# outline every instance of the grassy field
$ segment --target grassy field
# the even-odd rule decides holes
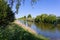
[[[48,40],[44,38],[43,38],[40,36],[38,36],[34,34],[34,35],[25,30],[17,25],[13,23],[4,28],[2,27],[0,27],[0,40]]]

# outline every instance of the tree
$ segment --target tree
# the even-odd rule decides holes
[[[12,8],[14,6],[14,2],[16,6],[15,5],[16,10],[15,13],[18,13],[18,10],[22,4],[20,3],[23,3],[24,4],[26,0],[3,0],[6,1],[8,4],[9,2],[10,7]],[[34,4],[38,1],[36,0],[31,0],[31,4],[33,7],[33,3]]]
[[[39,14],[35,19],[35,23],[36,21],[37,23],[41,22],[41,19]]]
[[[42,14],[38,16],[35,18],[35,21],[40,22],[46,22],[46,18],[49,16],[46,14]]]
[[[40,15],[35,18],[35,22],[41,22],[46,23],[50,23],[54,24],[56,21],[56,16],[52,14],[48,15],[46,14],[42,14]]]
[[[26,17],[28,18],[32,18],[31,14],[30,14]]]
[[[14,21],[14,14],[19,12],[18,11],[18,10],[21,4],[22,1],[24,4],[25,0],[0,0],[0,26],[4,25],[4,26],[8,24],[13,21]],[[13,14],[12,8],[14,7],[12,6],[16,7],[16,10]],[[31,0],[31,3],[33,4],[38,0]],[[16,6],[14,6],[14,3],[15,3]]]
[[[9,23],[14,21],[15,17],[14,19],[14,14],[9,6],[10,5],[6,5],[8,4],[4,1],[2,1],[0,0],[0,5],[1,3],[0,8],[0,26],[4,26],[4,27],[9,24]]]
[[[46,22],[46,18],[49,16],[46,14],[41,14],[40,17],[42,22]]]
[[[23,17],[26,19],[26,16]]]
[[[56,22],[56,16],[52,14],[50,14],[47,19],[48,19],[49,22],[52,23]]]

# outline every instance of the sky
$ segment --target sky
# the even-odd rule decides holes
[[[18,14],[15,15],[16,18],[21,18],[19,17],[27,16],[29,14],[33,15],[32,16],[32,17],[36,17],[37,15],[46,14],[53,14],[57,16],[60,16],[60,0],[40,0],[35,4],[34,5],[34,9],[31,5],[30,0],[26,0],[24,6],[23,3],[20,7]]]

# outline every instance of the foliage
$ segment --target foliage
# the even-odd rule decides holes
[[[39,22],[48,23],[52,23],[56,22],[56,16],[55,15],[51,15],[43,14],[41,15],[40,15],[35,18],[35,22]]]
[[[26,19],[26,16],[23,17]]]
[[[4,30],[3,27],[0,27],[0,40],[43,40],[43,39],[32,34],[27,31],[26,31],[22,28],[19,26],[15,24],[12,24],[8,25]]]
[[[0,8],[0,23],[1,25],[0,26],[4,25],[4,26],[8,24],[10,24],[8,23],[14,20],[14,14],[12,10],[13,6],[17,8],[14,9],[16,9],[15,13],[18,13],[18,10],[21,4],[22,1],[24,4],[25,0],[0,0],[0,5],[1,3]],[[38,0],[31,0],[31,3],[33,4]],[[15,3],[16,6],[14,6]]]
[[[26,17],[28,18],[32,18],[31,14],[30,14]]]
[[[5,1],[9,4],[12,9],[13,7],[13,5],[16,10],[15,13],[18,13],[18,11],[20,7],[22,4],[23,3],[24,4],[26,0],[3,0]],[[30,0],[31,5],[33,6],[33,4],[34,4],[38,1],[36,0]],[[16,5],[15,7],[14,4]]]
[[[56,16],[52,14],[48,16],[47,20],[49,23],[53,23],[56,22]]]
[[[0,0],[0,26],[5,26],[11,22],[14,21],[14,14],[9,6],[10,5],[6,5],[8,4],[4,1],[2,1]]]

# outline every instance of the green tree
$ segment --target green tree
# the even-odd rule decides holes
[[[41,20],[40,15],[35,18],[35,22],[41,22]]]
[[[8,24],[10,21],[7,21],[7,20],[10,20],[10,18],[12,19],[13,18],[14,21],[14,18],[13,17],[14,17],[14,13],[18,13],[18,10],[20,6],[22,1],[24,4],[25,0],[0,0],[0,19],[1,20],[0,23],[2,25],[5,24],[5,23]],[[31,3],[34,4],[37,0],[31,0]],[[16,11],[14,11],[14,13],[12,11],[13,6],[15,7]],[[14,2],[16,6],[14,6]],[[8,16],[10,16],[8,17]],[[9,4],[9,5],[8,4]],[[13,16],[13,17],[12,17]],[[6,22],[5,21],[6,21]],[[7,23],[6,22],[7,22]]]
[[[41,14],[40,17],[42,22],[46,22],[46,18],[49,16],[46,14]]]
[[[18,13],[18,11],[20,7],[22,4],[23,3],[24,4],[26,0],[3,0],[6,1],[8,4],[9,2],[10,7],[13,8],[13,5],[16,10],[15,13]],[[33,7],[33,3],[34,4],[38,1],[36,0],[31,0],[30,2]],[[16,6],[14,6],[15,4]]]
[[[32,18],[31,14],[30,14],[26,17],[28,18]]]
[[[25,0],[0,0],[0,21],[1,19],[0,24],[3,25],[4,24],[5,25],[9,23],[14,20],[14,14],[15,13],[18,13],[18,10],[21,4],[22,1],[24,4]],[[32,4],[36,3],[37,0],[31,0],[31,4]],[[15,7],[16,11],[14,11],[14,13],[12,11],[13,6]],[[15,3],[16,6],[14,6],[14,3]],[[9,5],[8,6],[8,4],[9,4]],[[8,16],[9,16],[9,17],[8,18]]]
[[[47,19],[48,19],[49,24],[50,23],[52,23],[56,22],[56,16],[52,14],[50,14]]]
[[[6,5],[8,4],[3,0],[4,1],[0,0],[0,26],[5,26],[11,22],[14,21],[15,17],[14,19],[14,14],[9,6],[10,5]]]
[[[40,15],[35,18],[35,22],[39,22],[48,23],[52,23],[52,24],[56,22],[56,16],[52,14],[48,15],[46,14],[42,14]]]
[[[26,19],[26,16],[23,17]]]
[[[49,16],[46,14],[42,14],[38,16],[35,18],[35,21],[40,22],[46,22],[46,18]]]

